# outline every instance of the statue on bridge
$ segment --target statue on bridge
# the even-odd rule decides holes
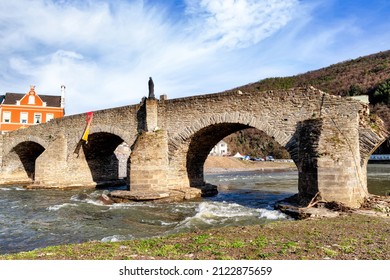
[[[151,99],[155,99],[154,90],[154,83],[151,77],[149,77],[149,80],[148,85],[149,91],[148,98]]]

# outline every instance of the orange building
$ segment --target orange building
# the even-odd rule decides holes
[[[0,117],[1,115],[0,130],[1,133],[27,127],[33,125],[46,122],[55,118],[59,118],[64,116],[64,100],[65,86],[61,86],[61,96],[39,95],[35,92],[35,86],[31,86],[30,90],[27,94],[11,93],[7,93],[4,95],[0,95]]]

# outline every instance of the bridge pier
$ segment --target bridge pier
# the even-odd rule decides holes
[[[167,131],[160,130],[153,132],[141,132],[132,148],[130,159],[129,172],[129,183],[131,191],[153,191],[157,192],[162,191],[162,192],[167,191],[166,187],[167,183],[168,164],[167,147]]]
[[[175,179],[172,180],[172,173],[168,157],[168,135],[167,131],[158,127],[158,100],[154,98],[148,98],[144,100],[144,107],[143,117],[140,121],[144,124],[143,129],[140,130],[131,151],[129,168],[128,173],[128,184],[131,191],[117,191],[110,194],[114,200],[128,199],[139,200],[151,200],[155,199],[178,200],[189,199],[201,196],[201,190],[190,188],[189,185],[183,185],[171,184]]]
[[[136,200],[162,199],[171,200],[177,200],[190,199],[201,196],[201,190],[191,188],[188,186],[171,186],[169,183],[169,177],[170,169],[168,157],[168,138],[166,130],[157,130],[152,132],[145,131],[140,133],[134,145],[130,156],[129,175],[129,180],[130,192],[128,193],[119,191],[112,194],[113,198],[123,197],[132,198]]]
[[[358,127],[358,115],[351,118],[336,119],[328,118],[312,119],[301,122],[298,128],[299,138],[298,160],[299,180],[298,187],[301,200],[307,203],[318,193],[321,199],[328,202],[335,201],[350,207],[359,207],[368,195],[366,175],[366,170],[360,166],[359,140]]]
[[[364,202],[365,198],[369,195],[367,187],[366,171],[366,166],[361,166],[361,160],[358,129],[359,127],[359,118],[357,114],[350,118],[336,119],[328,117],[324,123],[324,129],[323,133],[327,133],[320,146],[322,156],[318,162],[319,173],[318,171],[319,190],[323,198],[327,201],[337,201],[351,207],[359,207]]]
[[[84,154],[83,149],[80,149],[80,153],[77,155],[72,153],[68,153],[68,145],[67,140],[64,135],[59,135],[36,160],[34,187],[61,187],[63,188],[75,186],[80,186],[84,187],[89,186],[93,187],[97,185],[93,180],[92,175]]]

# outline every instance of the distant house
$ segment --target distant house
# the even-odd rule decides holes
[[[228,154],[228,146],[226,142],[222,140],[216,144],[210,152],[210,155],[219,156],[223,156]]]
[[[33,125],[47,122],[55,118],[59,118],[64,116],[64,100],[65,86],[61,86],[61,96],[43,95],[38,95],[35,91],[35,86],[31,86],[29,92],[25,94],[15,93],[7,93],[4,95],[0,95],[0,131],[1,133],[27,127]]]

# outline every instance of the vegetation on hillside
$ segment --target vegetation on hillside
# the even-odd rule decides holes
[[[371,113],[378,115],[384,121],[387,128],[390,132],[390,50],[335,64],[328,67],[298,75],[287,77],[279,77],[269,78],[233,89],[231,91],[240,90],[244,92],[252,92],[300,87],[313,86],[321,90],[335,95],[346,96],[369,95]],[[249,129],[244,131],[240,131],[225,138],[232,153],[238,151],[241,153],[256,156],[262,156],[270,154],[277,158],[285,158],[288,154],[286,150],[265,134],[255,129]],[[381,152],[390,153],[390,144],[388,140],[381,148]]]
[[[229,152],[233,155],[238,152],[244,155],[248,155],[252,157],[264,157],[268,155],[272,155],[276,158],[281,159],[286,159],[290,158],[289,154],[285,148],[275,141],[269,136],[264,132],[254,128],[249,128],[230,135],[223,140],[228,144]]]
[[[255,83],[250,84],[237,88],[243,91],[249,92],[256,91],[261,91],[275,89],[285,89],[295,87],[313,86],[331,94],[344,96],[366,94],[372,96],[376,89],[384,82],[390,78],[390,51],[387,51],[335,64],[328,67],[298,75],[289,77],[275,78],[268,78]]]

